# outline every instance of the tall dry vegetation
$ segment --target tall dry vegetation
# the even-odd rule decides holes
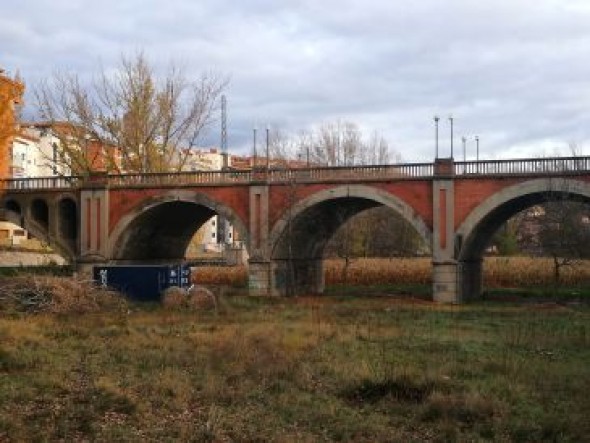
[[[431,260],[427,258],[411,258],[371,259],[352,259],[347,269],[346,283],[352,285],[409,284],[431,284]],[[551,258],[504,257],[489,257],[484,260],[484,286],[491,288],[524,287],[540,287],[553,285],[554,280],[553,267]],[[194,278],[200,284],[216,284],[236,286],[245,286],[247,282],[247,269],[243,267],[203,267],[195,269]],[[564,269],[560,284],[566,286],[590,285],[590,260],[585,260]],[[330,259],[325,262],[325,280],[327,285],[337,285],[345,283],[343,276],[345,264],[344,260]]]

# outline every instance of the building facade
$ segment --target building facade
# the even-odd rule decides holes
[[[10,153],[13,140],[18,131],[17,111],[18,106],[22,104],[22,99],[24,92],[24,84],[16,77],[11,79],[0,67],[0,176],[5,178],[10,177],[10,166],[11,158]]]

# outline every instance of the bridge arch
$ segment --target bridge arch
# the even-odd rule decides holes
[[[22,200],[10,199],[4,203],[4,219],[9,222],[21,227],[38,240],[45,242],[58,254],[65,259],[70,262],[74,261],[77,254],[77,237],[66,239],[58,232],[53,232],[52,227],[52,221],[56,218],[52,216],[52,212],[58,204],[61,198],[36,198],[31,201],[27,199]],[[71,197],[67,197],[68,200],[76,201]],[[59,218],[60,214],[58,214],[58,223],[62,223]]]
[[[289,293],[323,292],[323,255],[326,244],[341,225],[358,213],[374,207],[383,206],[390,208],[411,225],[427,245],[431,246],[432,232],[421,217],[406,203],[395,195],[371,186],[361,185],[346,185],[323,190],[312,195],[294,205],[272,227],[269,237],[270,256],[274,267],[274,289],[281,294]]]
[[[195,232],[212,216],[218,215],[228,220],[238,232],[241,238],[248,244],[248,233],[242,220],[231,208],[198,192],[187,190],[171,191],[143,201],[140,205],[126,215],[117,223],[109,237],[108,258],[112,260],[140,262],[142,261],[179,260],[183,259],[189,243]]]
[[[21,206],[18,201],[11,199],[5,202],[5,209],[9,211],[13,212],[17,214],[22,215],[22,210]]]
[[[36,198],[31,201],[30,207],[30,215],[33,221],[38,224],[45,229],[48,230],[49,226],[49,206],[46,200],[40,198]]]
[[[69,196],[63,196],[57,201],[58,221],[58,232],[59,236],[70,248],[75,249],[78,236],[78,206],[75,199]]]
[[[482,275],[481,262],[484,251],[495,232],[499,229],[501,225],[519,212],[535,205],[563,199],[590,203],[590,183],[573,179],[553,178],[531,180],[508,187],[488,198],[475,208],[461,224],[456,232],[456,257],[459,264],[459,275],[462,298],[473,298],[479,296],[482,290]]]

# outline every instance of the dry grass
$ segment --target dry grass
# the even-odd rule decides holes
[[[430,258],[361,258],[352,260],[347,271],[346,283],[355,286],[395,284],[426,285],[431,283],[431,273],[432,267]],[[484,261],[484,286],[488,288],[533,287],[541,287],[553,284],[553,264],[550,258],[504,257],[487,257]],[[194,270],[193,275],[198,284],[227,285],[237,287],[247,285],[247,267],[201,267]],[[590,260],[581,260],[562,269],[561,285],[572,287],[590,285]],[[330,259],[324,263],[326,285],[341,285],[345,283],[344,274],[344,260]]]
[[[486,304],[442,308],[429,302],[417,303],[391,297],[269,299],[229,297],[229,308],[220,314],[134,307],[123,317],[110,314],[32,316],[25,318],[0,318],[0,437],[0,441],[376,441],[584,441],[590,433],[588,392],[590,328],[588,307],[575,305],[554,309]]]

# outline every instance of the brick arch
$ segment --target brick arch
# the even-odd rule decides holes
[[[359,202],[359,209],[347,215],[351,216],[365,209],[382,205],[391,209],[403,217],[416,231],[429,247],[432,240],[432,232],[419,214],[409,205],[395,195],[374,187],[362,185],[349,185],[331,188],[320,191],[295,204],[288,213],[282,216],[273,226],[269,236],[271,251],[271,255],[276,254],[276,249],[288,226],[289,220],[296,220],[307,211],[322,204],[346,200]],[[334,234],[335,230],[327,234]]]
[[[243,222],[233,209],[200,193],[187,190],[169,192],[143,200],[138,206],[121,218],[109,235],[108,258],[118,260],[182,259],[188,243],[198,228],[213,215],[219,215],[228,220],[239,232],[241,238],[248,244],[248,233]]]
[[[484,249],[491,237],[503,223],[519,212],[529,207],[551,200],[552,196],[563,196],[567,199],[590,202],[590,183],[573,179],[549,179],[532,180],[508,187],[488,198],[474,209],[463,222],[456,231],[457,245],[457,259],[463,261],[480,260]]]

